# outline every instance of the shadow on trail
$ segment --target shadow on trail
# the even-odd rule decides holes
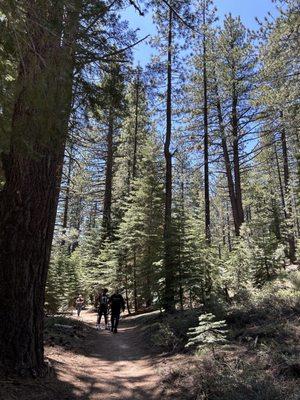
[[[90,356],[93,357],[99,358],[104,361],[114,362],[125,361],[134,361],[144,359],[151,359],[151,357],[148,353],[145,348],[146,347],[141,334],[139,327],[135,326],[130,320],[123,320],[120,325],[117,334],[114,334],[108,331],[103,330],[93,335],[93,340],[89,343],[88,350]]]
[[[158,383],[157,372],[152,366],[152,360],[146,349],[140,329],[139,316],[125,318],[120,321],[119,332],[114,334],[104,330],[98,331],[94,328],[95,314],[86,313],[81,322],[86,328],[86,337],[81,339],[76,346],[70,349],[66,349],[58,347],[49,348],[48,358],[54,367],[52,373],[44,379],[8,381],[0,381],[0,400],[117,400],[151,400],[162,399],[158,394]]]
[[[55,374],[50,377],[32,380],[24,379],[0,381],[0,399],[3,400],[87,400],[117,399],[124,400],[139,400],[152,399],[150,391],[139,388],[133,389],[127,396],[128,384],[142,383],[143,377],[139,377],[138,380],[122,378],[113,394],[110,389],[109,376],[105,377],[109,388],[102,387],[98,388],[99,382],[95,378],[80,374],[74,377],[74,382],[67,382],[63,381]],[[85,383],[85,387],[81,389],[76,386],[76,381],[80,381]],[[147,380],[147,375],[143,378]]]

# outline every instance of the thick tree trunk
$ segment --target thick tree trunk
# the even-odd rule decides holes
[[[164,244],[165,284],[165,293],[164,306],[167,312],[173,312],[175,309],[174,276],[175,276],[174,269],[174,265],[172,247],[172,155],[170,150],[172,129],[172,37],[173,13],[170,8],[169,13],[168,42],[168,54],[167,77],[167,89],[166,112],[166,134],[164,146],[164,153],[166,165],[165,184],[165,208],[164,231]]]
[[[72,93],[73,54],[69,47],[65,53],[60,37],[63,14],[62,8],[43,5],[41,9],[35,4],[28,4],[28,14],[26,41],[31,44],[24,48],[20,64],[16,98],[12,122],[12,133],[10,153],[2,158],[5,175],[5,185],[0,194],[0,353],[0,367],[5,373],[40,374],[43,370],[43,324],[45,287],[55,220],[62,169],[64,151]],[[50,34],[48,29],[34,23],[35,15],[42,15],[57,34]]]
[[[43,338],[44,294],[57,206],[59,183],[63,158],[63,151],[59,152],[55,155],[51,151],[39,150],[41,159],[35,160],[29,159],[13,151],[7,161],[9,165],[7,172],[5,190],[1,193],[0,218],[0,242],[1,246],[0,255],[1,276],[0,291],[1,304],[0,323],[0,338],[1,368],[22,373],[28,371],[39,374],[43,366]]]
[[[105,188],[103,208],[103,218],[104,238],[112,236],[111,218],[112,192],[113,168],[113,146],[114,124],[114,118],[113,111],[111,108],[109,111],[109,119],[108,123],[109,123],[106,140],[107,142],[106,168],[105,175]]]

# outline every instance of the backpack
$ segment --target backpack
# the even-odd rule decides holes
[[[106,295],[100,295],[100,305],[103,306],[107,306],[108,304],[108,296]]]

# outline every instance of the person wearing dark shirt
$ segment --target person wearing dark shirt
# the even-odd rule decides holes
[[[124,299],[117,289],[114,294],[110,297],[110,301],[109,301],[111,309],[111,330],[113,333],[117,333],[117,330],[119,322],[121,310],[124,312],[125,310],[125,303]]]
[[[108,289],[103,289],[102,293],[100,293],[96,299],[97,309],[98,314],[97,319],[96,329],[99,330],[100,328],[100,324],[102,316],[103,315],[104,316],[105,324],[105,329],[108,329],[108,308],[109,302]]]
[[[79,317],[82,309],[84,305],[84,299],[82,295],[80,293],[75,302],[75,306],[77,311],[78,318]]]

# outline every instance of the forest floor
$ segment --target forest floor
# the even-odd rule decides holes
[[[105,330],[97,331],[95,328],[96,314],[88,311],[83,311],[79,320],[80,329],[71,334],[69,338],[62,335],[47,335],[46,346],[46,357],[54,368],[52,374],[46,378],[42,379],[0,382],[0,400],[111,400],[115,399],[126,400],[152,400],[161,399],[160,378],[158,371],[159,357],[149,354],[149,349],[145,347],[138,316],[121,319],[117,335]],[[73,322],[78,324],[76,316],[68,319],[70,326]]]
[[[161,314],[157,311],[123,318],[120,322],[118,335],[104,330],[99,331],[95,329],[96,313],[88,310],[82,313],[82,317],[54,316],[45,319],[45,355],[51,365],[48,376],[42,379],[4,379],[0,377],[0,400],[193,400],[197,399],[218,400],[300,400],[300,302],[299,291],[290,286],[291,281],[282,279],[261,290],[244,291],[236,301],[222,310],[222,303],[215,306],[215,315],[226,320],[228,330],[226,343],[213,349],[207,348],[198,351],[186,349],[189,328],[197,325],[198,318],[204,309],[198,309],[179,311],[171,315]]]

